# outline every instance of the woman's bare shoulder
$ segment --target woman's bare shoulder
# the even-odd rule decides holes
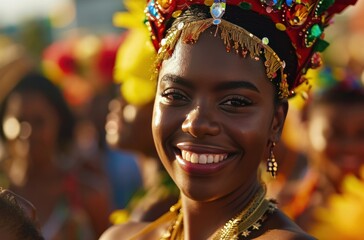
[[[287,229],[289,230],[281,229],[274,229],[259,237],[260,240],[317,240],[317,239],[303,232],[297,232]]]
[[[265,227],[265,231],[266,233],[262,235],[260,239],[264,240],[265,239],[276,240],[274,239],[285,240],[315,240],[315,238],[306,233],[296,224],[283,213],[281,211],[277,210],[271,217],[267,224],[268,226]]]
[[[114,240],[127,239],[131,239],[135,234],[139,232],[149,224],[147,223],[133,222],[129,222],[124,224],[115,225],[107,229],[102,235],[99,239],[100,240]]]

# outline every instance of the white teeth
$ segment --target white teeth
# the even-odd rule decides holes
[[[192,153],[191,158],[191,162],[194,163],[198,163],[199,161],[199,157],[196,153]]]
[[[228,155],[226,154],[199,154],[183,150],[181,152],[182,158],[186,161],[196,164],[206,164],[217,163],[222,161],[226,159]]]
[[[212,155],[208,155],[207,159],[207,163],[213,163],[214,161],[214,157]]]
[[[184,159],[188,160],[186,161],[191,161],[191,153],[189,152],[183,151],[185,152],[185,156]]]
[[[206,164],[207,162],[207,156],[205,155],[200,155],[199,162],[201,164]]]

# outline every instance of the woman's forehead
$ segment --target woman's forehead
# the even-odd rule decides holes
[[[208,30],[202,34],[196,43],[192,44],[183,43],[180,39],[178,42],[171,57],[163,62],[160,72],[160,78],[167,74],[173,74],[188,79],[201,79],[206,78],[212,80],[212,79],[241,80],[246,80],[253,79],[256,81],[269,81],[266,76],[264,66],[261,60],[255,60],[247,56],[245,58],[233,51],[228,53],[223,42],[218,36],[215,37],[213,32]]]

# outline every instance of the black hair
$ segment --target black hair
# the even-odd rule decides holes
[[[317,107],[326,106],[340,106],[344,105],[350,108],[351,106],[364,105],[364,89],[355,89],[345,88],[339,83],[337,86],[327,89],[319,93],[314,94],[309,97],[305,103],[301,112],[301,117],[302,121],[308,121],[311,111]]]
[[[359,104],[364,104],[364,90],[356,89],[340,89],[338,86],[337,88],[333,88],[317,95],[312,99],[312,105],[339,105],[344,104],[350,106],[350,105]]]
[[[44,240],[39,231],[36,227],[35,223],[26,215],[24,211],[17,203],[17,202],[7,198],[6,195],[0,194],[0,230],[6,231],[15,235],[16,239],[21,240]]]
[[[287,74],[287,80],[289,84],[291,87],[297,76],[296,74],[298,62],[295,49],[292,45],[291,41],[286,33],[278,30],[275,26],[274,22],[268,18],[252,11],[244,10],[237,6],[229,6],[228,10],[224,13],[223,19],[243,28],[250,32],[254,35],[261,39],[265,37],[269,38],[269,45],[286,64],[285,70],[285,74]],[[172,28],[174,29],[180,22],[190,21],[194,21],[211,18],[210,8],[204,5],[192,5],[176,19],[171,19],[167,24],[167,29]],[[278,84],[274,84],[276,91],[276,95],[275,100],[278,101],[279,84],[281,76],[279,75],[271,82],[278,82]]]
[[[35,72],[30,72],[21,79],[7,96],[7,97],[1,105],[0,112],[0,121],[2,122],[5,116],[4,116],[9,96],[13,93],[18,92],[16,93],[34,92],[38,93],[44,96],[49,102],[56,110],[59,116],[61,125],[59,131],[58,142],[61,147],[65,147],[72,140],[73,136],[74,129],[75,123],[75,119],[64,98],[60,89],[54,84],[44,76],[39,73]],[[4,135],[2,127],[0,127],[0,136],[4,139]]]

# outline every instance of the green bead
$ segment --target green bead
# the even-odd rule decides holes
[[[321,28],[318,24],[314,24],[316,25],[313,25],[309,31],[309,34],[307,38],[308,42],[312,43],[313,42],[318,38],[320,37],[323,32]]]
[[[269,43],[269,39],[266,37],[265,36],[262,40],[262,42],[264,45],[268,45]]]
[[[329,45],[330,44],[326,41],[321,39],[317,39],[319,40],[317,41],[314,47],[314,51],[317,52],[323,52]]]
[[[321,15],[324,12],[330,7],[334,4],[335,0],[322,0],[320,4],[318,6],[316,11],[317,13],[317,15]]]
[[[310,31],[310,35],[316,38],[320,36],[321,36],[322,32],[322,31],[321,27],[317,24],[316,24],[314,25],[313,25]]]
[[[240,8],[244,10],[251,10],[252,6],[250,3],[246,2],[241,2],[239,5]]]

